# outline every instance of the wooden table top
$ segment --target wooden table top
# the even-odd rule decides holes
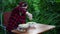
[[[22,33],[16,30],[12,32],[14,32],[18,34],[36,34],[44,32],[51,29],[55,28],[55,26],[43,24],[36,24],[35,27],[37,28],[30,28],[27,32],[23,33]]]

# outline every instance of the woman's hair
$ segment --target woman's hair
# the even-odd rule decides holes
[[[21,6],[24,7],[28,6],[27,5],[27,3],[25,3]]]
[[[20,2],[19,5],[21,7],[26,7],[28,4],[25,2]]]

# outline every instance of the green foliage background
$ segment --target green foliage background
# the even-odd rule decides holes
[[[32,21],[39,23],[51,25],[55,25],[57,27],[55,29],[42,33],[45,34],[59,34],[60,30],[59,32],[60,28],[60,22],[59,24],[60,20],[60,0],[3,0],[1,4],[3,6],[3,10],[1,11],[0,9],[0,13],[3,12],[13,11],[12,10],[13,8],[17,6],[19,2],[23,1],[27,2],[29,7],[28,6],[28,11],[33,14],[33,20]],[[28,22],[29,21],[28,17],[26,21]]]

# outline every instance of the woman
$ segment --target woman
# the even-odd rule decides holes
[[[7,28],[6,28],[9,33],[7,34],[15,34],[11,32],[13,31],[12,30],[16,29],[17,28],[19,24],[23,24],[26,23],[26,13],[28,15],[30,20],[32,20],[32,13],[31,15],[28,11],[27,13],[27,10],[26,10],[28,6],[26,2],[20,2],[18,6],[13,9],[10,17],[8,21],[8,25]]]

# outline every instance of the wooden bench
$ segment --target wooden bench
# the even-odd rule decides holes
[[[36,24],[35,27],[36,25],[36,29],[29,29],[27,32],[23,33],[20,32],[16,30],[11,31],[17,34],[39,34],[49,30],[55,28],[55,26],[42,24]]]

